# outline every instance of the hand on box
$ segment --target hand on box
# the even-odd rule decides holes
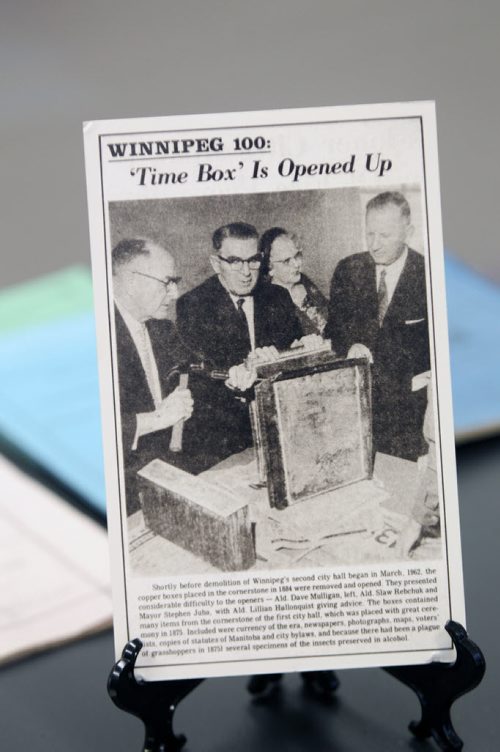
[[[369,363],[373,364],[373,357],[371,352],[368,347],[361,343],[354,343],[348,351],[347,358],[351,359],[355,359],[362,358],[367,359]]]
[[[312,334],[306,335],[299,339],[294,341],[291,346],[291,349],[302,348],[306,350],[312,350],[324,345],[325,341],[323,337],[319,334],[311,333]]]
[[[270,362],[277,360],[279,356],[279,353],[275,346],[263,346],[265,347],[260,347],[250,352],[248,356],[246,361],[250,367],[256,364],[264,362]]]
[[[251,388],[255,382],[257,375],[254,366],[248,366],[244,363],[229,368],[229,376],[225,383],[231,389],[238,391],[244,392]]]

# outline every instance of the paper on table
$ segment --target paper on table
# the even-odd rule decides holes
[[[32,280],[16,285],[1,292],[0,297],[0,334],[31,325],[37,325],[57,319],[63,318],[84,311],[91,311],[93,301],[91,280],[89,270],[82,266],[75,266]]]
[[[82,268],[74,268],[1,292],[0,298],[0,434],[98,509],[104,513],[105,501],[94,317],[92,310],[92,289],[89,271]]]
[[[94,324],[93,314],[89,312],[76,315],[36,327],[30,327],[0,338],[0,432],[8,439],[79,494],[104,513],[105,500]]]
[[[20,471],[0,455],[0,589],[2,596],[0,603],[0,663],[108,627],[111,623],[111,606],[107,539],[104,529]]]

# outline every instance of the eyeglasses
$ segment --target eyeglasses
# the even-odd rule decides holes
[[[303,255],[302,251],[298,251],[295,255],[281,260],[272,260],[272,264],[281,263],[288,267],[292,266],[292,262],[296,264],[300,263],[303,259]]]
[[[238,257],[233,256],[229,257],[224,257],[217,255],[220,260],[230,265],[231,269],[237,271],[241,271],[246,263],[251,270],[257,270],[260,268],[262,261],[262,254],[258,254],[246,259],[242,259]]]
[[[131,269],[131,273],[155,280],[165,286],[167,289],[173,285],[178,285],[182,278],[179,276],[168,277],[165,279],[161,279],[151,275],[137,271],[132,271]]]

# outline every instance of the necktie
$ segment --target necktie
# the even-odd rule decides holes
[[[384,268],[381,272],[377,296],[378,298],[378,314],[379,326],[382,326],[385,315],[389,304],[387,287],[386,282],[386,271]]]
[[[244,332],[245,340],[245,346],[248,342],[248,346],[250,343],[250,337],[249,332],[248,321],[243,307],[245,302],[245,298],[238,298],[236,302],[238,318],[240,319],[241,331]]]

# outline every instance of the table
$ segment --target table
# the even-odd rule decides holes
[[[176,716],[176,729],[188,733],[188,750],[207,752],[233,752],[237,743],[238,752],[267,752],[275,749],[278,737],[282,749],[297,752],[305,750],[347,752],[381,752],[417,749],[406,729],[407,722],[418,715],[417,703],[412,693],[378,668],[340,672],[341,685],[337,700],[330,704],[320,704],[303,695],[297,674],[286,676],[281,694],[267,702],[253,700],[245,693],[245,677],[207,680],[182,703]],[[123,752],[138,752],[143,738],[141,722],[118,711],[106,696],[107,675],[114,660],[111,632],[103,634],[4,668],[0,672],[0,737],[3,749],[35,749],[41,752],[106,752],[111,749]],[[497,700],[500,690],[500,652],[496,635],[500,605],[494,584],[498,570],[498,535],[500,527],[499,489],[500,485],[500,438],[461,448],[458,453],[464,564],[469,634],[483,648],[488,665],[486,676],[478,689],[458,702],[453,715],[457,730],[464,740],[466,749],[475,752],[493,752],[499,747],[496,738]],[[433,743],[418,744],[419,752],[437,750]]]
[[[381,454],[375,455],[374,478],[354,483],[296,504],[283,510],[270,509],[267,491],[259,482],[254,449],[248,449],[227,459],[199,476],[210,483],[227,488],[248,504],[250,519],[255,523],[256,561],[253,569],[286,569],[374,563],[403,558],[394,554],[400,532],[410,520],[413,497],[411,492],[416,482],[416,463]],[[213,565],[145,527],[142,512],[138,511],[128,520],[131,570],[142,576],[177,574],[197,574],[220,571]],[[426,542],[426,556],[440,555],[440,541]]]

